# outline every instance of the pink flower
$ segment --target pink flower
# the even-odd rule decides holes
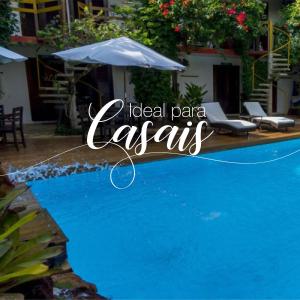
[[[231,8],[229,9],[227,9],[227,14],[230,15],[235,15],[237,13],[236,10],[237,9]]]
[[[164,9],[162,13],[164,17],[165,15],[165,17],[169,14],[169,10],[168,9]]]
[[[181,29],[179,25],[176,25],[174,29],[175,32],[180,32]]]
[[[236,21],[237,21],[239,25],[244,25],[244,23],[246,19],[246,17],[247,17],[245,12],[240,12],[242,13],[238,13],[240,14],[236,16]]]
[[[175,2],[174,0],[170,0],[169,2],[170,6],[172,6],[176,3]]]

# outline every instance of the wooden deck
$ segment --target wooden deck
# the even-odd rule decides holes
[[[43,134],[32,130],[26,134],[27,146],[25,149],[21,147],[19,152],[16,151],[13,145],[0,145],[0,160],[3,166],[6,170],[10,165],[19,168],[25,168],[46,160],[51,157],[67,150],[81,145],[81,138],[78,136],[55,136],[51,131],[47,131]],[[248,146],[279,141],[296,138],[300,138],[300,120],[297,120],[297,125],[286,132],[272,132],[264,130],[251,133],[247,136],[218,135],[214,133],[208,140],[203,143],[202,152],[207,152],[225,149]],[[74,163],[82,163],[99,164],[105,162],[114,163],[126,157],[123,151],[117,147],[112,146],[108,146],[104,149],[98,150],[93,150],[85,146],[70,152],[66,153],[47,162],[52,163],[56,163],[60,165],[66,165]],[[153,153],[134,158],[135,161],[145,161],[159,159],[172,156],[165,153]],[[169,152],[164,143],[150,143],[147,152]]]
[[[66,249],[66,243],[69,241],[55,221],[51,216],[46,209],[42,208],[39,203],[35,198],[29,188],[23,193],[14,201],[10,207],[12,209],[16,209],[21,216],[29,213],[33,211],[39,212],[38,213],[37,217],[32,221],[28,223],[21,227],[20,232],[21,240],[25,241],[33,238],[38,236],[42,234],[48,234],[53,236],[52,244],[62,246]],[[62,256],[62,260],[66,260],[66,252],[65,250]],[[22,186],[18,187],[22,189]]]

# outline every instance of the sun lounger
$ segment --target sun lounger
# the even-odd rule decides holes
[[[205,109],[205,112],[209,123],[211,127],[220,131],[223,129],[231,132],[236,134],[243,133],[247,133],[251,131],[255,131],[257,127],[254,123],[242,120],[237,119],[235,120],[229,120],[225,114],[224,113],[219,103],[220,102],[210,102],[208,103],[202,103],[202,105]]]
[[[275,116],[268,116],[262,108],[259,102],[246,102],[243,104],[246,109],[248,113],[251,117],[251,121],[255,123],[260,127],[264,125],[280,130],[281,129],[286,129],[290,127],[294,127],[295,125],[295,121],[291,119],[285,117]]]

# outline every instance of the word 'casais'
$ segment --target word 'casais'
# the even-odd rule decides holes
[[[94,140],[95,133],[99,124],[111,121],[114,118],[121,112],[124,106],[124,101],[120,99],[116,99],[111,101],[102,107],[95,117],[89,116],[93,120],[88,132],[87,141],[88,146],[92,149],[100,149],[109,144],[123,142],[125,141],[125,146],[126,150],[130,150],[134,149],[136,155],[142,155],[146,153],[148,144],[151,141],[158,143],[166,141],[166,146],[168,150],[173,150],[177,148],[180,152],[184,152],[188,151],[190,155],[198,155],[201,150],[202,142],[209,138],[212,133],[211,133],[202,140],[202,130],[203,126],[207,126],[207,121],[199,121],[195,130],[192,130],[192,122],[188,120],[186,127],[182,129],[177,126],[165,125],[157,129],[154,135],[149,136],[148,129],[152,127],[153,129],[153,122],[147,121],[143,123],[140,129],[136,126],[124,125],[120,126],[114,133],[110,140],[102,144],[102,146],[97,146],[97,144]],[[120,105],[120,106],[116,113],[107,117],[106,114],[111,107]]]

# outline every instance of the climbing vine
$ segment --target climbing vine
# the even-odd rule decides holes
[[[300,59],[300,0],[295,0],[294,2],[290,4],[283,8],[281,12],[282,14],[282,18],[280,26],[284,27],[291,35],[291,60],[293,64],[299,63]]]
[[[0,3],[0,44],[5,44],[9,42],[10,37],[13,33],[15,29],[16,25],[16,20],[12,12],[12,10],[10,4],[10,0],[1,0]]]

